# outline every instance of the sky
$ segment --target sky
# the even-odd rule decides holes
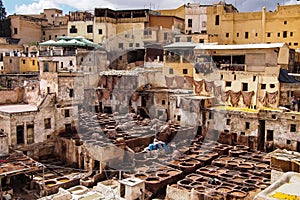
[[[44,8],[58,8],[63,10],[65,15],[70,11],[84,10],[87,11],[93,11],[95,7],[100,8],[123,9],[143,9],[145,8],[154,10],[159,9],[165,9],[176,8],[184,4],[191,3],[210,4],[220,1],[218,0],[189,0],[191,1],[183,0],[118,0],[21,0],[2,0],[5,7],[8,15],[15,14],[38,14],[42,12]],[[233,4],[240,12],[261,11],[263,6],[266,6],[267,11],[275,10],[278,3],[281,5],[300,4],[300,1],[294,0],[225,0],[226,3]]]

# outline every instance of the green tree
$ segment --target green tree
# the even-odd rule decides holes
[[[0,37],[11,37],[11,33],[10,26],[11,26],[10,19],[8,18],[6,18],[6,13],[5,8],[2,2],[2,0],[0,0]]]
[[[6,19],[6,13],[5,8],[2,2],[2,0],[0,0],[0,19],[1,21],[5,19]]]

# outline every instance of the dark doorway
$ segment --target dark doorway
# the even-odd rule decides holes
[[[99,102],[99,112],[102,113],[103,111],[102,106],[102,102]]]
[[[147,103],[147,97],[146,96],[142,96],[142,107],[146,107]]]
[[[68,133],[72,133],[72,125],[70,124],[65,124],[65,132]]]
[[[300,142],[297,142],[297,146],[296,149],[297,147],[296,151],[299,152],[300,152]]]
[[[92,169],[96,170],[100,170],[100,161],[96,160],[94,162],[94,168]]]
[[[17,125],[17,144],[24,144],[24,126],[23,125],[19,125],[18,127]]]
[[[231,143],[232,145],[236,145],[237,143],[237,133],[231,133]]]
[[[104,113],[111,114],[112,114],[112,107],[105,106],[104,109]]]
[[[198,126],[197,130],[197,134],[199,137],[202,133],[202,126]]]
[[[258,138],[258,150],[264,151],[265,143],[265,120],[259,120]]]

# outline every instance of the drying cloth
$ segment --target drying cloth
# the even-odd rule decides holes
[[[254,95],[254,91],[248,92],[242,91],[241,94],[242,92],[243,102],[248,108],[251,104],[252,96]]]
[[[135,102],[137,101],[139,96],[138,97],[138,92],[134,92],[131,97],[131,100]]]
[[[190,88],[193,87],[193,77],[188,76],[184,76],[186,84],[188,85],[186,86]]]
[[[117,92],[116,95],[117,100],[120,102],[124,101],[125,100],[125,96],[124,92]]]
[[[208,82],[210,81],[205,81],[205,88],[206,92],[210,92],[208,93],[212,92],[212,88],[214,88],[214,82],[212,81]]]
[[[118,83],[121,78],[121,76],[114,76],[113,78],[113,82],[115,86],[119,84]]]
[[[102,84],[103,88],[106,88],[107,82],[107,77],[105,76],[101,76],[99,80],[98,86],[99,88]]]
[[[231,90],[227,90],[229,91],[224,92],[221,98],[222,98],[222,101],[227,102],[229,98],[229,96],[232,91]]]
[[[222,90],[221,86],[216,86],[214,89],[214,94],[217,99],[219,96],[221,96],[222,92]]]
[[[271,93],[267,92],[268,103],[273,104],[275,104],[277,99],[278,91],[274,92]]]
[[[99,102],[102,100],[103,96],[103,94],[101,90],[96,90],[97,97]]]
[[[199,81],[195,81],[194,79],[195,90],[196,94],[200,94],[202,92],[204,80]]]
[[[185,111],[190,111],[190,106],[191,100],[183,98],[182,98],[180,102],[180,108]]]
[[[230,101],[233,107],[236,107],[238,104],[240,99],[241,93],[241,91],[235,92],[231,91],[230,94]]]
[[[175,81],[178,88],[183,88],[184,86],[184,77],[182,76],[175,76]]]
[[[111,76],[110,75],[107,79],[107,89],[111,91],[113,91],[113,77]]]
[[[174,77],[169,77],[165,76],[166,83],[167,87],[171,87],[173,85]]]
[[[200,101],[198,100],[192,100],[191,103],[192,108],[192,112],[199,112],[200,111],[200,107],[199,109],[200,105],[199,107]]]
[[[110,98],[111,91],[107,89],[103,89],[102,91],[103,95],[103,97],[106,101],[107,100]]]

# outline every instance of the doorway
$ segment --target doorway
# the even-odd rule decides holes
[[[17,128],[17,144],[24,144],[24,126],[22,125],[18,125]]]
[[[265,120],[259,120],[258,136],[258,150],[264,151],[265,145]]]

